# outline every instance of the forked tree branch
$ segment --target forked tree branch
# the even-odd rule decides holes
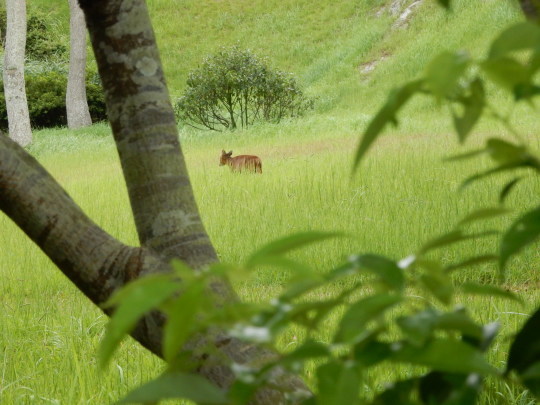
[[[85,15],[105,92],[108,113],[121,162],[142,247],[138,248],[124,245],[106,233],[90,220],[39,163],[6,137],[0,137],[0,207],[94,303],[101,306],[118,287],[143,274],[167,271],[169,258],[178,257],[195,269],[203,268],[218,260],[200,219],[179,142],[177,130],[149,18],[144,0],[79,0]],[[213,330],[210,335],[200,337],[189,343],[189,348],[211,346],[208,352],[198,350],[198,372],[219,386],[228,388],[233,380],[232,363],[261,365],[277,357],[274,352],[229,337],[221,330]],[[282,390],[303,393],[308,392],[300,378],[276,369],[274,383],[281,389],[265,388],[258,391],[254,403],[273,404],[285,402]],[[158,313],[151,313],[139,324],[132,334],[144,347],[161,356],[161,340],[164,317]],[[216,303],[238,299],[226,281],[217,281],[211,286]]]
[[[96,305],[101,306],[115,290],[127,282],[143,275],[169,271],[168,260],[145,248],[131,247],[123,244],[107,233],[89,219],[63,189],[41,165],[21,147],[5,136],[0,136],[0,209],[19,226],[76,286]],[[251,364],[262,364],[277,357],[275,353],[228,337],[219,330],[214,330],[210,336],[205,336],[196,341],[190,342],[189,347],[202,349],[208,345],[212,354],[199,350],[194,362],[200,365],[197,371],[219,386],[227,388],[234,379],[228,363]],[[164,320],[162,314],[154,312],[145,317],[132,333],[133,337],[153,353],[161,357],[162,331]],[[276,378],[287,391],[305,390],[303,383],[296,377],[277,371]],[[262,389],[257,395],[256,403],[262,404],[279,403],[282,393],[272,389]]]
[[[169,271],[169,266],[167,261],[145,248],[130,247],[120,242],[103,230],[84,214],[80,208],[46,170],[31,156],[12,140],[5,136],[0,136],[0,210],[15,222],[57,266],[91,301],[100,306],[107,300],[115,290],[132,280],[146,274]],[[141,332],[143,328],[139,327],[136,332],[138,341],[158,355],[161,349],[161,336]]]

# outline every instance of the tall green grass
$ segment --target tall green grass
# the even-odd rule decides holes
[[[251,130],[211,135],[194,131],[182,131],[182,144],[196,195],[206,227],[222,261],[240,264],[253,250],[274,238],[305,230],[331,230],[344,232],[346,236],[301,251],[295,255],[322,273],[327,272],[351,254],[377,252],[398,259],[414,252],[422,242],[453,228],[460,217],[478,207],[497,203],[495,189],[502,179],[484,181],[460,193],[455,193],[461,179],[486,167],[487,163],[450,164],[442,161],[442,157],[459,151],[452,135],[396,134],[383,137],[355,175],[351,174],[352,157],[357,139],[351,135],[356,124],[351,121],[336,129],[334,119],[312,118],[277,125],[259,125]],[[111,402],[139,384],[159,374],[164,365],[130,340],[126,341],[108,370],[101,374],[96,367],[97,346],[106,320],[5,216],[0,216],[0,295],[3,309],[0,313],[0,403],[51,403],[74,404]],[[31,151],[96,222],[124,242],[136,245],[137,239],[116,151],[106,125],[78,131],[52,130],[37,132]],[[540,258],[535,250],[531,249],[510,265],[505,286],[526,296],[526,307],[494,298],[474,298],[458,295],[456,303],[465,303],[482,322],[500,320],[504,326],[493,359],[495,365],[504,359],[508,341],[503,338],[514,332],[538,303],[538,268]],[[242,298],[253,301],[269,300],[285,285],[289,274],[277,268],[261,268],[249,280],[235,281]],[[221,149],[233,149],[235,154],[250,153],[259,155],[263,162],[263,175],[234,174],[217,164]],[[447,264],[465,257],[497,250],[496,239],[487,239],[438,252]],[[523,394],[520,389],[498,383],[488,387],[482,403],[512,403]],[[536,180],[519,187],[507,203],[510,207],[521,209],[534,204],[540,187]],[[483,265],[456,274],[456,280],[497,281],[496,265]],[[405,368],[382,368],[372,375],[368,389],[378,389],[397,374],[403,376],[415,371]],[[292,327],[283,335],[280,345],[285,349],[294,347],[302,334]],[[330,317],[319,338],[328,339],[338,314]],[[510,223],[511,216],[485,225],[502,229]],[[510,390],[512,400],[502,401],[496,392]],[[337,286],[318,293],[325,296],[337,292]],[[312,381],[312,370],[308,367],[305,379]]]
[[[181,130],[182,145],[203,219],[222,262],[241,263],[248,254],[271,239],[302,230],[336,230],[347,236],[295,253],[323,274],[351,254],[375,252],[399,259],[415,251],[423,241],[452,229],[461,216],[481,206],[497,204],[496,189],[505,178],[488,179],[456,193],[462,179],[487,167],[488,161],[447,164],[441,159],[459,150],[443,110],[419,97],[400,114],[400,127],[381,138],[355,174],[351,174],[352,156],[359,136],[373,111],[380,106],[389,88],[416,77],[430,57],[444,49],[465,48],[478,56],[487,50],[487,40],[519,15],[509,2],[473,2],[458,0],[451,15],[425,1],[406,29],[391,30],[392,16],[375,17],[375,12],[390,1],[353,2],[260,0],[254,1],[172,0],[148,0],[172,95],[181,94],[188,71],[194,68],[205,55],[223,45],[239,43],[269,57],[276,67],[297,73],[310,94],[318,97],[316,111],[302,119],[275,124],[259,124],[248,130],[231,133],[215,133]],[[96,365],[97,346],[106,320],[5,216],[0,215],[0,404],[91,404],[112,402],[134,387],[161,373],[162,362],[127,339],[107,371],[99,372]],[[97,224],[127,244],[138,244],[117,154],[106,124],[73,132],[65,129],[39,131],[30,150],[59,181]],[[496,341],[493,364],[500,365],[509,347],[504,337],[514,332],[539,302],[538,252],[532,248],[510,263],[505,286],[526,296],[526,306],[493,298],[457,296],[456,303],[465,303],[480,321],[501,320],[503,336]],[[248,280],[235,282],[243,299],[262,301],[276,295],[289,276],[277,268],[261,268]],[[221,149],[261,156],[264,175],[236,175],[217,165]],[[485,404],[533,403],[521,389],[491,382],[481,400]],[[447,264],[480,253],[496,251],[496,239],[487,239],[437,252]],[[517,211],[536,204],[540,185],[535,179],[520,185],[506,204]],[[538,123],[534,115],[519,107],[518,127],[538,150]],[[498,277],[495,265],[483,265],[455,274],[456,280],[493,281]],[[55,29],[66,34],[67,3],[36,0],[35,7],[45,7],[59,20]],[[367,391],[378,388],[398,374],[404,376],[414,370],[382,368],[372,375]],[[488,135],[509,136],[493,122],[483,121],[471,146]],[[301,334],[293,327],[285,332],[279,345],[284,349],[295,347]],[[359,65],[382,57],[388,55],[370,75],[363,75]],[[501,229],[507,227],[515,214],[480,226]],[[337,314],[325,326],[319,339],[328,339]],[[495,104],[504,106],[507,102],[503,94],[492,90]],[[311,367],[304,373],[309,384],[313,379]],[[336,292],[338,286],[319,293],[325,295]]]

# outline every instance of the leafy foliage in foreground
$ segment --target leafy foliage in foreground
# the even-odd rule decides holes
[[[175,111],[180,121],[192,126],[198,126],[213,130],[244,128],[259,120],[278,122],[284,118],[299,116],[313,107],[313,101],[304,96],[292,74],[270,69],[266,60],[259,58],[248,50],[242,50],[237,46],[229,48],[221,48],[217,53],[206,58],[201,67],[189,73],[185,94],[175,103]]]
[[[409,256],[398,261],[374,254],[354,254],[346,262],[323,275],[288,257],[290,251],[337,235],[318,233],[299,234],[271,243],[256,252],[241,266],[219,264],[196,274],[177,261],[173,264],[174,272],[141,280],[122,290],[111,303],[118,306],[104,343],[103,362],[109,360],[116,343],[153,304],[169,317],[164,338],[164,356],[170,366],[162,376],[128,395],[124,402],[158,401],[165,398],[187,398],[200,403],[247,403],[258,387],[272,384],[276,368],[300,372],[307,362],[315,362],[317,378],[313,395],[302,398],[289,392],[290,403],[319,404],[475,404],[484,378],[488,376],[522,384],[540,398],[540,310],[536,311],[512,340],[505,370],[499,370],[488,362],[485,355],[496,337],[499,326],[495,323],[480,324],[471,317],[464,306],[455,306],[455,291],[459,289],[466,294],[481,294],[519,300],[514,294],[498,287],[471,283],[456,286],[450,277],[456,271],[484,261],[497,261],[502,280],[507,263],[525,247],[537,241],[540,234],[539,207],[523,214],[501,235],[498,253],[469,258],[445,267],[434,254],[455,243],[470,243],[480,238],[499,237],[496,230],[470,231],[470,225],[508,213],[504,207],[487,207],[466,215],[453,231],[425,243]],[[517,139],[511,141],[501,137],[488,138],[483,148],[451,158],[456,161],[487,155],[495,166],[464,181],[464,186],[501,172],[518,172],[515,178],[502,187],[498,197],[502,203],[515,188],[540,170],[540,160],[513,129],[510,121],[487,102],[486,79],[512,94],[516,102],[531,101],[540,91],[535,79],[540,66],[540,27],[530,23],[520,23],[504,31],[493,43],[487,59],[476,62],[464,53],[443,53],[430,63],[422,77],[395,90],[367,128],[356,155],[355,168],[388,123],[396,123],[399,110],[415,95],[424,94],[448,104],[459,140],[465,142],[477,122],[487,110]],[[233,336],[257,344],[273,345],[280,334],[292,323],[305,329],[305,338],[296,349],[263,366],[232,364],[237,379],[229,391],[220,391],[192,373],[198,365],[186,360],[194,358],[185,345],[193,335],[219,325]],[[268,305],[232,303],[215,309],[206,292],[213,277],[240,277],[262,265],[279,266],[291,271],[292,276],[283,292]],[[371,367],[390,367],[395,364],[411,365],[411,376],[384,388],[379,392],[366,393],[361,389]],[[325,327],[329,314],[342,313],[331,342],[317,341],[317,331]],[[336,296],[321,298],[317,290],[335,282],[343,286]],[[208,399],[197,396],[202,390],[209,390]]]

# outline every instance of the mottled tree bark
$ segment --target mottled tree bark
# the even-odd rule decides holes
[[[97,305],[103,304],[113,292],[127,282],[144,274],[167,271],[169,267],[166,260],[148,249],[126,246],[105,232],[86,216],[62,188],[40,164],[13,141],[4,136],[0,136],[0,209],[21,228],[77,287]],[[145,347],[159,347],[159,343],[141,335],[140,340]]]
[[[86,94],[86,85],[85,81],[86,75],[86,28],[83,11],[80,8],[77,0],[68,0],[70,11],[70,54],[69,69],[66,96],[66,106],[67,122],[68,128],[73,129],[89,126],[92,124]]]
[[[0,139],[0,209],[13,219],[70,279],[96,304],[101,305],[114,290],[140,275],[169,270],[168,261],[178,257],[195,269],[202,269],[217,261],[217,257],[199,216],[179,142],[176,124],[144,0],[79,0],[85,15],[105,92],[108,113],[121,162],[142,248],[125,246],[107,234],[88,219],[63,190],[34,159],[7,138]],[[260,365],[277,358],[274,352],[229,337],[222,331],[216,329],[206,336],[201,336],[189,342],[188,348],[197,348],[196,360],[199,373],[221,387],[228,388],[233,380],[232,363]],[[273,404],[285,402],[282,390],[302,394],[309,393],[300,378],[275,369],[273,386],[259,390],[253,403]],[[146,316],[132,334],[143,346],[161,356],[161,341],[164,319],[162,314],[155,312]],[[215,280],[211,289],[217,305],[225,300],[237,300],[236,295],[226,281]]]
[[[141,244],[172,257],[178,257],[197,269],[216,261],[217,257],[203,226],[196,206],[183,157],[181,153],[176,124],[155,41],[144,1],[132,0],[80,1],[84,11],[99,71],[105,91],[107,109],[128,189],[139,237]]]
[[[22,146],[26,146],[32,142],[32,135],[25,87],[24,70],[25,49],[26,41],[26,0],[6,0],[7,22],[6,37],[6,41],[4,53],[4,68],[3,73],[4,91],[8,120],[9,136]]]

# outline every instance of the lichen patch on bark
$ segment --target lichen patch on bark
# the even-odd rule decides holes
[[[155,75],[158,69],[158,65],[156,61],[153,59],[146,56],[145,56],[136,62],[136,67],[137,69],[142,75],[147,76],[151,76]]]
[[[156,217],[152,227],[153,235],[161,235],[176,232],[180,229],[185,231],[190,229],[191,225],[200,226],[198,215],[186,212],[182,210],[174,210],[176,211],[162,212]]]
[[[107,61],[110,64],[114,64],[118,63],[125,64],[127,65],[130,60],[128,56],[126,54],[122,53],[116,52],[111,46],[104,42],[100,42],[99,46],[103,51],[103,55],[106,55]]]
[[[152,35],[148,33],[146,29],[148,26],[147,22],[148,18],[147,10],[143,2],[136,0],[124,0],[121,4],[121,9],[117,16],[117,22],[106,29],[107,36],[118,39],[126,35],[142,35],[146,37],[151,37]]]

